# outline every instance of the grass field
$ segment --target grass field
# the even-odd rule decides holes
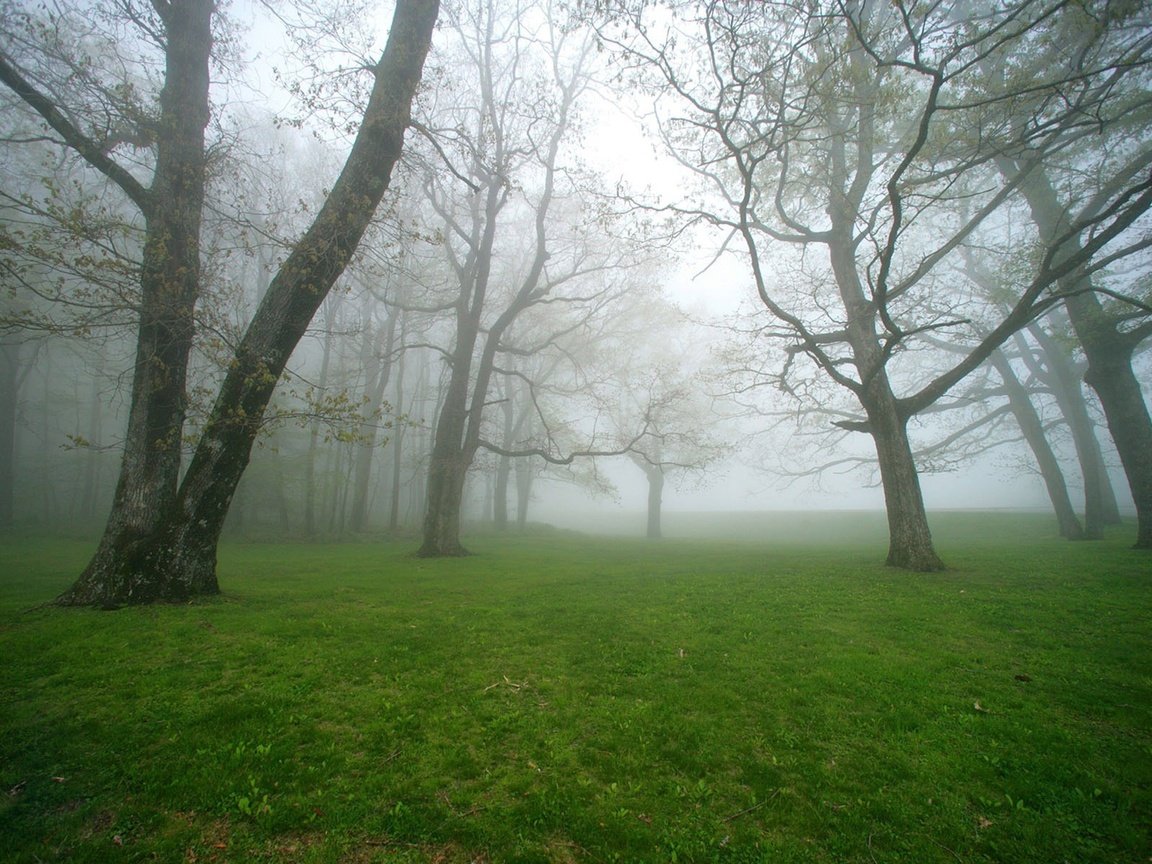
[[[440,561],[414,560],[410,542],[333,545],[225,545],[219,567],[223,596],[208,602],[107,612],[32,608],[66,587],[91,550],[85,542],[4,538],[0,551],[0,860],[23,862],[611,862],[1043,862],[1150,862],[1152,854],[1152,557],[1129,549],[1130,525],[1100,544],[1061,543],[1044,516],[955,513],[934,518],[936,536],[950,571],[914,575],[884,568],[882,527],[873,516],[760,514],[765,540],[639,540],[551,532],[467,538],[476,557]]]

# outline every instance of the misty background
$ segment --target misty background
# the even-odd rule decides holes
[[[583,451],[622,451],[613,455],[577,455],[566,465],[481,450],[469,470],[462,515],[466,526],[536,523],[616,533],[643,532],[651,480],[626,451],[646,422],[660,416],[665,466],[663,512],[884,509],[884,498],[869,437],[832,424],[857,412],[809,375],[790,393],[778,377],[789,362],[788,341],[758,322],[756,370],[748,361],[750,322],[763,315],[747,259],[729,230],[684,216],[668,202],[716,194],[675,155],[667,102],[589,30],[559,35],[537,8],[522,15],[523,43],[508,29],[494,44],[517,55],[519,80],[499,60],[485,73],[519,103],[504,134],[522,137],[524,157],[494,257],[493,297],[497,302],[530,269],[532,224],[544,179],[538,134],[569,87],[578,91],[556,133],[559,185],[548,213],[554,300],[528,309],[511,329],[485,407],[484,438],[511,452],[541,448],[558,457]],[[473,114],[474,43],[485,15],[509,28],[501,6],[462,6],[441,26],[398,177],[359,251],[292,356],[229,514],[225,537],[330,537],[416,531],[424,516],[429,454],[451,367],[456,232],[463,230],[470,181],[459,173],[470,157],[460,132]],[[134,282],[141,241],[141,222],[95,170],[36,133],[37,120],[9,93],[4,96],[3,297],[0,407],[5,433],[7,520],[19,528],[96,533],[109,510],[122,448],[133,360]],[[387,22],[365,4],[344,20],[293,8],[278,19],[258,4],[236,3],[216,62],[230,74],[214,104],[211,191],[203,238],[208,294],[200,302],[184,447],[190,453],[232,349],[279,264],[323,200],[348,147],[345,111],[364,99],[350,71],[386,31]],[[1052,506],[1035,459],[988,364],[952,389],[944,407],[911,423],[928,509],[1042,509]],[[147,104],[159,71],[133,58],[131,42],[115,43],[109,18],[84,23],[61,16],[108,87],[87,104],[107,117],[108,145],[143,172],[149,164],[147,144],[115,125],[109,80],[132,90],[126,101]],[[1083,481],[1068,426],[1029,353],[1040,346],[1024,334],[1007,360],[1029,392],[1074,499],[1083,498]],[[1082,387],[1118,505],[1129,512],[1133,503],[1093,392]],[[812,264],[789,251],[770,249],[761,261],[785,284]],[[1082,373],[1085,361],[1060,315],[1037,318]],[[908,379],[937,368],[944,349],[927,346],[902,357]],[[1123,285],[1146,286],[1147,252],[1141,251],[1113,277]],[[956,269],[941,283],[973,305],[996,305],[975,295]],[[1147,400],[1150,362],[1146,351],[1135,360]],[[935,334],[963,345],[971,334],[959,326]],[[1019,221],[1009,213],[990,221],[990,236]],[[815,288],[799,292],[813,311],[825,302]],[[995,267],[1009,267],[1014,250],[995,249]],[[1021,255],[1034,241],[1027,229],[1016,227]],[[967,204],[943,201],[944,222]]]

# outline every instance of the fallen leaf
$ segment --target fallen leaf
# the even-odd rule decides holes
[[[982,816],[978,820],[978,829],[986,829],[992,826],[993,822]]]
[[[982,713],[989,713],[981,704],[979,700],[976,700],[973,705],[975,711]]]

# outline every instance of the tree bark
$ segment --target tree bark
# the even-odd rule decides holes
[[[1133,370],[1132,361],[1140,336],[1121,329],[1120,320],[1105,309],[1093,291],[1090,278],[1078,273],[1060,281],[1060,289],[1068,294],[1065,306],[1089,364],[1085,379],[1098,395],[1127,478],[1137,511],[1137,529],[1136,548],[1152,549],[1152,421],[1138,380]],[[1068,217],[1047,174],[1035,170],[1021,188],[1042,239],[1052,243],[1066,228]],[[1063,254],[1073,256],[1082,248],[1078,235],[1063,240]]]
[[[73,588],[59,599],[61,603],[83,605],[106,603],[105,576],[115,595],[130,594],[138,580],[128,572],[113,578],[112,571],[125,571],[124,562],[136,560],[131,548],[158,530],[163,514],[173,504],[180,472],[182,435],[186,411],[186,379],[194,329],[193,314],[200,287],[199,245],[205,181],[205,131],[209,118],[209,60],[211,52],[211,22],[215,4],[208,0],[165,5],[163,15],[166,43],[165,83],[160,95],[161,114],[158,128],[156,164],[151,187],[140,201],[146,222],[140,281],[140,316],[125,444],[111,510],[98,550]],[[142,595],[151,595],[154,589],[138,586]],[[174,584],[173,590],[180,595],[185,587]]]
[[[425,515],[422,544],[416,555],[420,557],[459,557],[471,554],[460,542],[460,514],[468,465],[458,449],[437,453],[434,447],[427,483]]]
[[[1043,424],[1025,388],[1020,382],[1008,360],[1001,350],[996,350],[991,357],[992,363],[1003,382],[1014,417],[1026,442],[1034,455],[1057,519],[1060,535],[1071,540],[1084,539],[1084,532],[1071,501],[1063,473],[1044,432]]]
[[[646,465],[644,470],[648,483],[646,536],[651,539],[657,539],[662,537],[661,515],[662,511],[662,493],[665,481],[665,476],[662,467],[658,465]]]
[[[376,451],[379,414],[384,402],[384,394],[390,379],[398,312],[392,311],[384,328],[373,338],[365,341],[375,347],[362,361],[369,373],[366,383],[367,401],[365,408],[366,417],[360,427],[355,464],[350,523],[351,530],[358,533],[366,530],[369,507],[369,491],[371,486],[373,461]]]
[[[1084,539],[1097,540],[1103,538],[1105,525],[1120,524],[1119,510],[1097,435],[1096,426],[1089,413],[1079,375],[1057,341],[1039,324],[1033,324],[1028,328],[1042,350],[1047,381],[1071,431],[1084,485]]]
[[[866,389],[862,400],[876,448],[885,500],[890,539],[886,565],[914,571],[927,572],[944,570],[945,566],[934,550],[914,457],[907,433],[907,420],[900,415],[885,374],[880,369]]]
[[[1099,396],[1116,447],[1126,474],[1137,511],[1137,529],[1136,548],[1152,549],[1152,423],[1139,381],[1134,373],[1132,361],[1134,348],[1105,313],[1094,295],[1083,295],[1069,299],[1067,305],[1090,364],[1084,379]]]
[[[268,403],[291,354],[326,295],[351,258],[390,181],[392,168],[399,156],[439,6],[437,0],[399,0],[388,42],[375,72],[375,82],[361,126],[345,166],[314,223],[295,246],[270,285],[238,347],[173,505],[162,513],[156,530],[121,544],[100,570],[89,569],[59,603],[117,605],[180,599],[219,592],[216,574],[217,542],[235,489],[246,467]]]
[[[514,472],[516,481],[517,501],[517,528],[522,530],[526,527],[531,500],[531,491],[535,476],[531,462],[526,459],[516,459],[514,467]]]

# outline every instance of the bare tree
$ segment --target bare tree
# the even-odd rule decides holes
[[[460,7],[450,20],[462,64],[460,77],[479,81],[479,96],[454,105],[443,103],[426,126],[438,130],[436,156],[449,158],[450,170],[437,170],[429,176],[429,197],[442,224],[443,242],[454,298],[453,344],[446,353],[447,377],[431,451],[421,556],[467,554],[460,542],[460,512],[467,472],[481,446],[509,456],[514,455],[483,437],[485,413],[502,353],[532,353],[555,341],[555,333],[535,347],[516,346],[514,324],[531,311],[568,308],[599,309],[614,295],[614,286],[603,275],[626,264],[622,247],[595,230],[597,216],[582,197],[578,167],[561,156],[574,132],[578,101],[588,87],[593,44],[583,32],[561,28],[552,11],[530,6],[509,8],[488,0]],[[573,328],[588,316],[581,311]]]

